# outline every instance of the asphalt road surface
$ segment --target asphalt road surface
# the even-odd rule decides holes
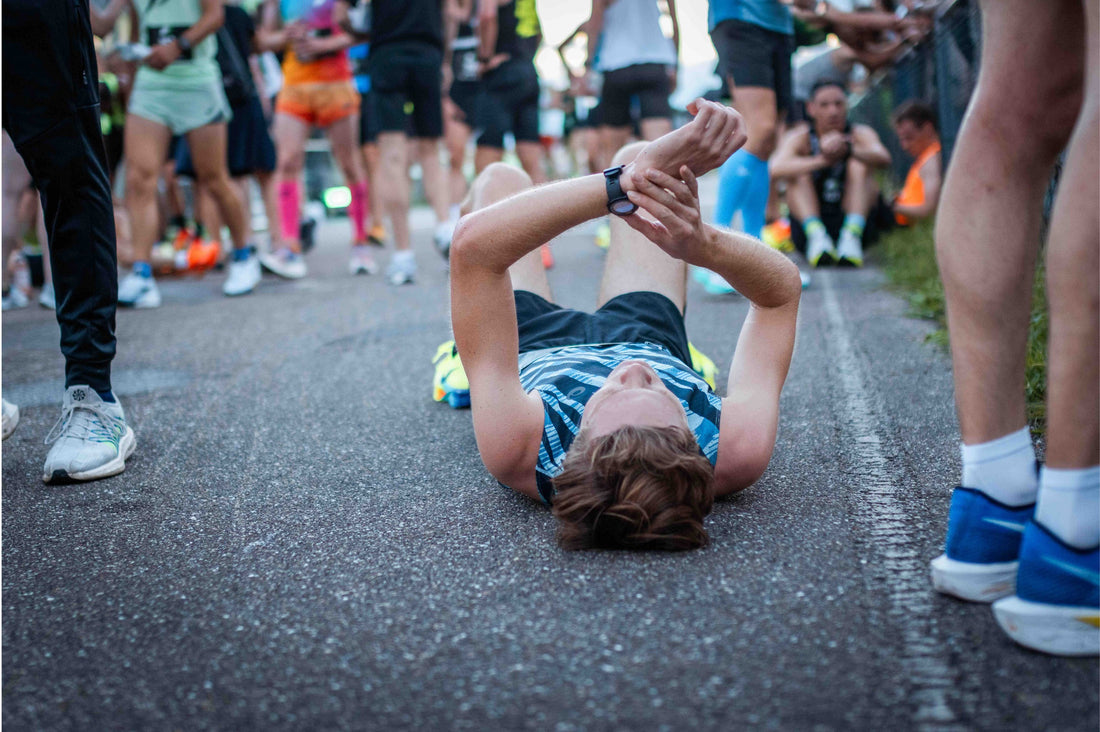
[[[938,729],[1097,730],[1099,677],[1097,661],[1058,659],[1023,650],[1002,636],[988,608],[941,598],[928,586],[927,562],[940,552],[959,459],[948,358],[924,340],[930,326],[910,319],[877,270],[820,272],[802,300],[798,345],[786,390],[775,458],[755,488],[717,505],[707,522],[711,546],[688,554],[565,553],[554,542],[554,521],[546,509],[495,484],[477,456],[468,413],[430,401],[431,355],[448,336],[447,275],[423,228],[415,235],[421,270],[416,285],[395,290],[381,278],[346,275],[347,221],[327,221],[307,279],[292,284],[267,277],[251,296],[230,300],[219,294],[224,274],[164,282],[162,309],[119,312],[115,384],[137,436],[137,450],[122,476],[83,485],[46,487],[40,481],[45,435],[59,414],[63,367],[53,315],[40,308],[3,314],[3,393],[23,409],[23,422],[3,447],[3,723],[12,730],[191,729],[879,730]],[[746,307],[743,298],[708,296],[692,284],[688,314],[689,337],[726,370]],[[603,256],[584,227],[559,239],[552,282],[563,305],[592,307]]]

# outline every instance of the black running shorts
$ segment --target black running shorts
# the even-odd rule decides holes
[[[481,147],[503,148],[504,133],[511,132],[516,142],[539,142],[539,84],[536,70],[532,62],[516,59],[506,62],[483,77],[481,95],[478,102],[477,117],[479,122],[476,126],[482,130],[476,143]]]
[[[672,113],[668,100],[671,88],[667,67],[661,64],[648,63],[634,65],[604,73],[600,107],[602,124],[617,127],[626,127],[632,124],[631,110],[632,98],[637,97],[639,103],[641,120],[660,118],[671,119]]]
[[[455,81],[450,85],[449,97],[458,108],[461,117],[457,120],[472,128],[477,121],[478,96],[480,89],[480,84],[475,81]]]
[[[792,87],[790,59],[793,49],[793,37],[752,24],[730,19],[719,23],[710,34],[719,58],[719,74],[724,83],[732,76],[734,88],[729,91],[735,94],[735,87],[757,87],[770,89],[776,92],[778,111],[790,109]]]
[[[380,132],[407,132],[405,103],[412,102],[412,136],[419,138],[438,138],[442,136],[441,77],[442,53],[433,45],[413,42],[389,44],[371,51],[371,80],[375,106],[378,116]]]
[[[359,141],[361,145],[375,143],[380,129],[380,123],[375,96],[373,89],[369,91],[360,93]]]
[[[642,291],[627,293],[609,300],[603,307],[592,313],[563,308],[529,291],[518,290],[514,293],[517,315],[520,353],[544,349],[576,345],[616,343],[654,343],[666,348],[686,365],[692,363],[683,315],[670,299],[656,292]]]

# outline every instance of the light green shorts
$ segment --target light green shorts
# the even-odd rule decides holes
[[[174,135],[181,135],[203,126],[219,122],[227,122],[233,117],[219,77],[190,79],[169,85],[158,79],[143,78],[139,70],[128,108],[129,113],[168,127]]]

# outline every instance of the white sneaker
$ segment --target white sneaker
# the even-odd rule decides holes
[[[46,283],[42,288],[39,294],[38,300],[39,306],[52,310],[56,310],[56,300],[54,288],[52,283]]]
[[[807,235],[807,242],[806,259],[812,267],[833,263],[838,258],[834,243],[825,230],[819,230],[812,234]]]
[[[348,268],[350,274],[355,275],[364,274],[371,275],[376,273],[380,270],[378,265],[372,256],[367,245],[353,245]]]
[[[403,252],[395,252],[387,271],[387,276],[391,285],[399,286],[407,284],[411,284],[414,280],[416,272],[416,262],[412,251],[407,251]]]
[[[293,252],[288,249],[282,249],[273,253],[259,254],[259,263],[266,269],[276,275],[288,279],[299,279],[305,277],[307,273],[307,268],[304,260],[301,255]]]
[[[453,238],[454,232],[457,226],[457,219],[441,222],[436,225],[433,236],[433,242],[437,250],[445,260],[449,260],[449,252]]]
[[[247,259],[241,261],[230,260],[228,276],[223,286],[223,293],[227,296],[237,296],[247,294],[253,291],[262,278],[259,260],[254,254],[250,254]]]
[[[144,277],[132,271],[120,282],[118,296],[118,304],[125,307],[142,308],[154,308],[161,306],[161,295],[153,277]]]
[[[851,230],[844,229],[841,234],[837,244],[836,257],[837,255],[838,264],[856,267],[861,267],[863,263],[863,252],[860,237],[856,236]]]
[[[125,461],[133,452],[136,444],[133,430],[127,425],[121,404],[104,402],[96,391],[85,385],[76,385],[66,390],[61,416],[47,437],[47,444],[54,442],[46,458],[42,480],[47,483],[74,480],[93,480],[121,473],[125,467]]]
[[[9,310],[24,308],[29,305],[29,298],[27,293],[13,284],[10,289],[8,295],[2,299],[2,310],[6,311]]]
[[[2,428],[0,428],[1,435],[0,439],[6,440],[14,431],[18,424],[20,416],[19,408],[15,405],[3,399],[0,399],[2,403]]]

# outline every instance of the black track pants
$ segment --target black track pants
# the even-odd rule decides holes
[[[115,312],[117,301],[117,261],[113,209],[105,151],[100,126],[97,71],[88,14],[88,0],[3,0],[2,79],[3,123],[25,163],[42,198],[61,335],[61,349],[66,361],[66,385],[87,384],[98,391],[110,390],[110,365],[115,353]]]

